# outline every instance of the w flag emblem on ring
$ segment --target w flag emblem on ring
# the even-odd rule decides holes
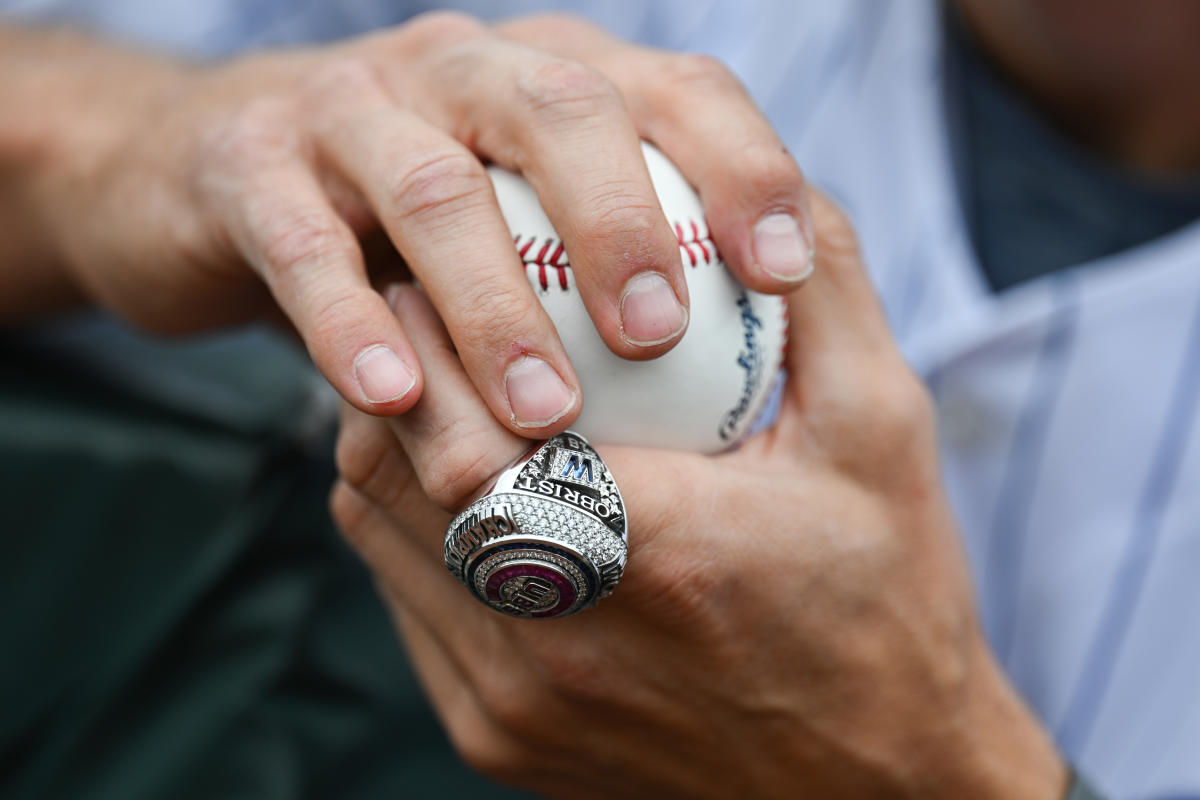
[[[590,485],[595,481],[593,473],[592,460],[586,454],[559,446],[556,451],[551,472],[556,473],[558,478],[579,484]]]

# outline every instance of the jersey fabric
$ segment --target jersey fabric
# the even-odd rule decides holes
[[[763,0],[624,3],[460,2],[456,3],[314,2],[105,2],[26,0],[14,6],[25,15],[57,14],[195,55],[219,55],[255,46],[334,38],[395,21],[435,5],[450,5],[487,16],[568,6],[627,36],[657,45],[716,54],[733,68],[776,126],[812,182],[827,190],[851,216],[896,337],[911,364],[929,382],[940,416],[945,481],[962,530],[990,643],[1011,679],[1069,757],[1110,797],[1143,800],[1200,797],[1199,625],[1200,499],[1191,488],[1200,484],[1200,225],[1193,223],[1151,240],[1050,272],[1036,271],[996,293],[975,255],[955,164],[954,110],[948,96],[941,5],[933,0]]]

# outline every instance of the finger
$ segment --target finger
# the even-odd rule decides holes
[[[300,157],[298,144],[288,133],[288,115],[269,105],[256,106],[211,145],[211,158],[203,183],[207,198],[237,250],[264,280],[277,302],[298,330],[318,368],[349,403],[368,413],[385,415],[405,412],[422,392],[419,364],[398,321],[367,279],[360,250],[352,232],[330,205],[311,169]]]
[[[487,712],[475,688],[464,675],[458,664],[448,653],[430,623],[410,611],[404,601],[396,597],[389,587],[384,589],[398,630],[405,642],[409,658],[433,707],[459,756],[472,767],[496,780],[511,782],[530,777],[517,771],[526,761],[519,747],[504,733]]]
[[[864,265],[854,229],[846,217],[823,193],[813,191],[814,228],[816,232],[816,268],[812,278],[802,291],[796,292],[789,297],[789,341],[786,365],[793,372],[809,370],[818,359],[836,369],[835,362],[853,355],[898,355],[885,315]]]
[[[602,339],[614,353],[626,358],[644,359],[660,356],[679,340],[687,326],[688,293],[676,236],[664,215],[642,154],[640,140],[615,86],[598,71],[570,59],[558,58],[492,37],[442,60],[434,68],[441,77],[438,86],[455,87],[437,100],[448,107],[456,129],[497,164],[522,174],[532,187],[553,229],[561,236],[579,294]]]
[[[480,604],[423,547],[429,532],[416,530],[420,523],[409,513],[398,518],[342,480],[334,487],[330,502],[332,512],[343,534],[371,569],[386,596],[405,610],[409,618],[420,622],[452,672],[478,695],[482,691],[488,696],[476,698],[483,701],[498,695],[532,696],[533,688],[521,685],[530,675],[524,652],[509,635],[522,622],[504,618]],[[483,710],[491,708],[491,701],[483,703]]]
[[[429,700],[461,755],[464,748],[460,742],[466,730],[479,729],[479,733],[465,736],[470,739],[492,735],[493,727],[483,712],[475,693],[456,662],[450,658],[437,638],[426,624],[407,609],[404,602],[389,585],[381,584],[381,592],[385,597],[398,632],[404,641],[409,659],[415,670]]]
[[[430,504],[425,500],[425,510],[406,509],[403,517],[395,517],[343,479],[336,484],[330,496],[330,507],[335,520],[346,539],[370,568],[378,583],[392,596],[401,600],[414,615],[436,625],[441,645],[465,679],[475,684],[480,668],[475,661],[489,662],[489,653],[511,652],[505,633],[491,617],[494,613],[481,605],[446,571],[438,558],[434,558],[422,544],[430,539],[430,531],[420,529],[431,525]],[[409,497],[418,509],[423,500]]]
[[[725,66],[709,56],[661,52],[625,43],[580,20],[560,17],[533,17],[501,27],[503,34],[590,63],[612,78],[624,97],[639,135],[657,144],[699,191],[714,239],[730,269],[746,286],[765,293],[785,293],[807,278],[813,267],[813,226],[807,189],[799,167],[743,86]]]
[[[342,479],[393,518],[439,573],[443,571],[445,530],[453,514],[515,458],[527,450],[527,442],[499,426],[473,394],[431,306],[415,287],[391,287],[386,293],[409,330],[426,376],[426,388],[420,401],[404,416],[384,421],[344,407],[336,458]],[[645,558],[661,547],[660,532],[669,528],[666,521],[699,520],[711,511],[712,498],[691,497],[696,470],[708,468],[706,460],[694,454],[661,452],[647,465],[644,452],[625,448],[604,448],[604,459],[622,487],[630,523],[630,544]],[[640,587],[647,573],[635,569],[625,579],[620,592],[581,622],[594,637],[611,615],[621,621],[632,608],[625,602],[632,597],[663,594],[659,589]],[[562,620],[560,630],[574,629],[576,620]],[[364,555],[370,561],[378,560],[387,571],[387,558]],[[703,524],[697,521],[686,526],[702,532]],[[691,498],[680,508],[679,497]]]
[[[390,303],[409,329],[427,379],[424,399],[401,417],[386,422],[344,408],[337,452],[339,471],[350,484],[398,519],[409,519],[419,509],[425,523],[413,527],[431,532],[421,544],[431,558],[441,561],[444,530],[452,515],[460,510],[510,462],[528,449],[530,442],[507,431],[491,415],[475,393],[432,306],[420,291],[410,285],[397,285],[387,290]]]
[[[564,796],[570,792],[579,793],[580,783],[576,773],[563,774],[557,767],[560,755],[542,745],[531,746],[508,733],[489,709],[477,688],[466,679],[450,656],[431,622],[410,612],[402,601],[392,600],[392,607],[396,624],[407,645],[407,651],[429,698],[460,757],[476,770],[501,783],[517,785],[548,797]],[[527,692],[518,692],[507,701],[509,706],[525,702],[534,705],[538,702]],[[493,661],[489,666],[495,671],[502,666]]]
[[[629,518],[630,542],[640,566],[626,575],[617,594],[583,617],[557,621],[559,633],[575,632],[595,640],[616,642],[628,634],[629,614],[641,616],[648,596],[660,609],[673,600],[662,586],[675,581],[655,578],[653,565],[678,546],[663,535],[675,526],[694,531],[692,547],[704,552],[708,535],[701,520],[711,515],[716,498],[693,496],[697,471],[709,470],[709,462],[700,455],[659,451],[649,464],[644,450],[604,447],[605,462],[620,482]],[[437,371],[426,362],[427,390],[417,407],[402,417],[386,420],[370,417],[344,405],[337,450],[338,469],[344,483],[393,520],[392,535],[407,535],[412,541],[405,547],[420,551],[430,569],[442,574],[444,533],[453,514],[429,501],[415,468],[391,429],[406,428],[404,435],[418,439],[413,418],[421,415],[427,398],[436,407],[437,390],[442,385]],[[392,564],[402,554],[384,537],[380,551],[376,540],[353,535],[353,518],[339,512],[338,521],[367,562],[378,565],[379,573],[402,581],[410,564]],[[519,640],[522,633],[537,633],[519,625],[513,633]],[[490,478],[500,468],[488,467],[482,471]],[[522,449],[522,440],[512,436],[512,442]],[[427,592],[410,582],[415,591]],[[528,642],[526,650],[537,652]],[[686,562],[678,567],[686,573]],[[406,563],[414,558],[405,554]]]
[[[427,496],[447,511],[456,512],[507,465],[529,448],[530,442],[513,434],[497,423],[475,392],[433,307],[419,289],[402,285],[389,290],[389,302],[410,332],[414,347],[427,374],[425,398],[403,417],[392,421],[391,428],[412,463]]]
[[[386,421],[360,412],[347,404],[342,404],[335,458],[340,478],[374,504],[403,513],[396,516],[417,528],[444,526],[449,520],[449,513],[433,504],[425,495],[415,470]]]
[[[435,524],[413,526],[429,535],[419,546],[441,564],[445,529],[452,514],[462,509],[471,497],[528,448],[528,442],[506,431],[490,417],[470,386],[431,305],[416,288],[400,285],[385,292],[397,313],[404,321],[427,378],[421,400],[404,416],[384,421],[351,412],[345,414],[338,450],[340,470],[358,489],[376,501],[397,520],[413,519],[414,508],[429,495],[444,511]],[[641,450],[604,447],[602,455],[622,489],[629,520],[631,546],[643,553],[660,546],[659,532],[670,528],[666,521],[704,517],[714,499],[691,497],[696,471],[710,468],[700,455],[660,451],[650,464]],[[641,580],[636,571],[626,577],[621,591],[601,609],[619,610],[626,607],[620,598],[638,594]],[[593,613],[584,623],[595,633],[599,621]],[[420,486],[417,500],[410,491],[414,482]],[[684,509],[679,506],[679,497],[691,498]],[[686,527],[703,530],[701,522]],[[574,620],[563,620],[564,626],[574,625]],[[350,453],[359,456],[350,464]]]
[[[925,430],[926,393],[894,343],[883,312],[863,264],[852,227],[841,212],[823,195],[813,192],[818,265],[807,286],[789,296],[789,338],[785,360],[788,378],[782,413],[776,431],[795,453],[814,452],[820,456],[869,462],[875,469],[882,452],[891,458],[913,446],[913,433]]]
[[[453,515],[438,506],[426,496],[416,470],[386,421],[363,414],[343,404],[336,456],[340,479],[372,505],[378,507],[397,521],[397,527],[415,537],[415,543],[431,564],[441,564],[444,532]],[[356,547],[361,551],[372,542],[356,542]],[[375,563],[368,553],[362,552],[364,559],[371,563]]]
[[[576,417],[582,402],[577,380],[553,325],[529,285],[496,204],[486,173],[475,157],[457,142],[406,110],[396,107],[370,68],[361,62],[343,62],[314,81],[311,93],[315,135],[322,153],[361,190],[399,251],[432,299],[453,336],[460,357],[477,390],[495,417],[523,435],[545,437],[561,431]]]

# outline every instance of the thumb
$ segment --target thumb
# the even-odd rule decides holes
[[[823,193],[814,191],[815,272],[808,282],[789,296],[790,334],[786,363],[791,372],[803,376],[812,371],[805,366],[832,357],[895,351],[894,343],[883,311],[865,268],[855,231],[843,212]]]
[[[842,437],[836,432],[859,427],[869,428],[870,417],[889,406],[889,392],[901,382],[912,382],[912,376],[892,336],[884,313],[865,268],[855,232],[845,215],[823,194],[814,191],[815,269],[807,283],[788,297],[789,335],[785,364],[789,378],[778,427],[782,435],[811,443],[815,427],[830,427],[836,439]]]

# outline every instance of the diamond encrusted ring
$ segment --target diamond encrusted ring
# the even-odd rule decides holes
[[[626,520],[622,497],[604,462],[583,436],[568,431],[537,445],[500,473],[492,486],[449,523],[444,543],[445,565],[478,599],[502,613],[524,618],[542,619],[565,616],[587,608],[612,592],[622,575],[628,554]]]

